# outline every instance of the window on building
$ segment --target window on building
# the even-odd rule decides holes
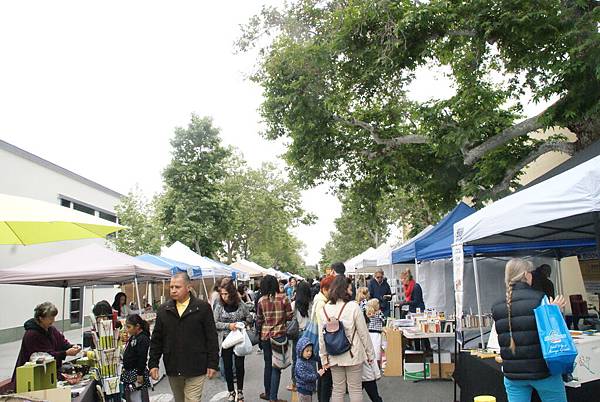
[[[95,211],[94,209],[84,205],[74,202],[73,205],[73,209],[92,215],[95,215]]]
[[[99,212],[99,217],[103,219],[108,220],[112,222],[117,222],[117,217],[114,215],[107,213],[103,212]]]
[[[61,205],[61,206],[69,208],[71,208],[71,202],[72,201],[68,200],[62,198],[60,199]]]
[[[80,323],[82,315],[81,316],[82,304],[82,288],[71,288],[70,309],[70,320],[71,324]]]

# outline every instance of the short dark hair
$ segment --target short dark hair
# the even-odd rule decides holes
[[[331,265],[331,268],[335,271],[337,275],[344,275],[346,271],[346,268],[343,262],[336,262]]]
[[[276,278],[272,275],[266,275],[261,281],[260,288],[262,296],[275,296],[279,291],[279,284]]]
[[[344,276],[340,275],[337,275],[331,284],[329,290],[329,302],[332,304],[336,304],[339,299],[345,302],[352,300],[352,296],[348,292],[348,287],[350,284],[350,280]]]
[[[189,285],[191,282],[191,280],[187,272],[178,272],[174,274],[171,279],[181,278],[185,281],[183,282]]]

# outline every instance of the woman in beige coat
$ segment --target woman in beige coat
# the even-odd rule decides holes
[[[352,287],[347,278],[341,275],[337,275],[330,287],[329,294],[329,302],[318,312],[322,323],[327,323],[326,313],[329,318],[338,317],[344,328],[346,336],[352,345],[350,351],[340,355],[328,355],[326,348],[322,331],[319,333],[320,355],[323,367],[331,369],[333,383],[332,402],[343,402],[347,387],[351,402],[363,402],[362,383],[362,367],[364,362],[371,363],[374,359],[374,351],[365,320],[358,304],[352,300]]]

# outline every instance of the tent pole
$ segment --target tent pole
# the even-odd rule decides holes
[[[556,293],[559,294],[564,294],[563,280],[562,269],[562,262],[561,264],[562,259],[560,258],[559,257],[557,261],[558,263],[558,280],[559,292]]]
[[[92,305],[94,305],[95,299],[95,285],[92,285],[91,293]]]
[[[481,348],[485,348],[483,336],[482,318],[481,309],[480,297],[479,280],[477,264],[477,258],[473,255],[473,262],[474,274],[476,294],[477,308],[479,320],[478,320],[481,342]]]
[[[84,330],[85,328],[84,324],[85,322],[85,309],[86,311],[85,302],[85,297],[86,287],[84,286],[83,285],[82,290],[81,297],[82,299],[80,311],[81,319],[81,341],[83,345]]]
[[[64,286],[63,289],[62,311],[62,331],[64,334],[65,330],[65,309],[66,291],[66,286]]]
[[[416,257],[415,260],[415,282],[419,283],[419,267]]]
[[[201,278],[205,293],[206,300],[207,302],[211,299],[210,298],[208,294],[207,289],[206,287],[204,278],[203,277]],[[215,283],[216,285],[216,282]]]
[[[141,309],[140,295],[139,291],[139,287],[137,277],[137,275],[134,279],[135,288],[137,301],[138,306],[138,310]]]

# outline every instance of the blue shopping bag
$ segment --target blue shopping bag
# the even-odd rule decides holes
[[[319,356],[319,332],[318,323],[316,317],[316,313],[315,313],[305,328],[300,337],[301,338],[307,338],[312,343],[313,347],[313,355],[312,359],[318,362]]]
[[[558,306],[550,304],[548,299],[545,295],[539,307],[535,308],[534,310],[540,343],[543,355],[549,370],[552,375],[561,374],[569,374],[573,372],[575,360],[577,355],[577,350],[563,317]]]

